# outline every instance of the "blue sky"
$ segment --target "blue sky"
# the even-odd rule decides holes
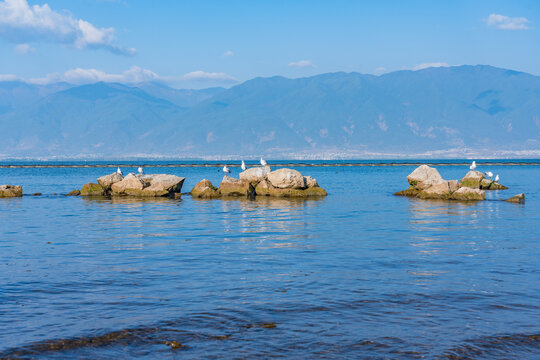
[[[540,75],[540,1],[287,1],[158,1],[110,0],[0,0],[0,80],[18,79],[38,83],[65,81],[80,83],[103,80],[107,81],[134,82],[145,80],[160,80],[177,87],[199,88],[218,85],[227,86],[259,76],[283,75],[289,77],[299,77],[338,71],[378,74],[401,69],[413,69],[431,65],[485,64],[518,70]]]

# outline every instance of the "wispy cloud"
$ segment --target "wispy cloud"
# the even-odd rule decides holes
[[[60,13],[52,10],[48,4],[30,6],[26,0],[5,0],[0,2],[0,36],[10,41],[17,43],[29,41],[46,41],[59,43],[72,46],[77,49],[96,48],[102,48],[116,54],[127,55],[135,55],[135,49],[122,47],[116,43],[114,28],[99,28],[84,20],[75,18],[69,13],[65,11]]]
[[[412,70],[415,71],[429,68],[434,67],[449,67],[450,65],[444,62],[432,62],[430,63],[425,63],[419,64],[413,67]]]
[[[126,84],[134,84],[149,81],[154,81],[172,84],[177,83],[199,81],[203,82],[232,83],[237,82],[236,78],[224,73],[210,73],[202,71],[195,71],[179,76],[161,76],[154,72],[137,66],[134,66],[129,69],[121,73],[108,73],[102,70],[77,68],[69,70],[63,73],[51,73],[39,78],[23,79],[11,74],[0,75],[0,81],[23,81],[28,83],[44,85],[59,82],[66,82],[74,84],[83,84],[101,82],[114,82]]]
[[[316,66],[309,60],[302,60],[295,62],[291,62],[287,65],[291,67],[303,68],[307,68],[309,67],[313,68]]]
[[[20,54],[27,54],[35,51],[35,48],[31,47],[29,44],[23,43],[21,44],[17,44],[15,47],[15,52],[19,53]]]
[[[201,70],[197,70],[186,74],[181,78],[184,80],[211,81],[224,82],[237,82],[237,79],[225,73],[207,72]]]
[[[383,74],[387,72],[387,69],[384,67],[379,67],[374,70],[374,74],[379,75]]]
[[[18,81],[21,80],[20,78],[13,74],[0,74],[0,82],[14,81]]]
[[[524,30],[529,29],[528,24],[529,20],[523,17],[515,17],[513,18],[506,16],[498,14],[490,14],[486,21],[488,25],[499,29],[506,30]]]
[[[233,51],[229,50],[227,52],[226,50],[223,54],[224,57],[231,57],[235,55]]]

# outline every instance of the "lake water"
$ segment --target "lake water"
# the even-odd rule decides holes
[[[501,182],[511,189],[487,193],[488,201],[473,203],[423,201],[391,195],[407,187],[406,177],[415,167],[298,167],[304,175],[313,175],[328,192],[327,198],[315,200],[264,199],[196,200],[185,194],[181,200],[88,199],[61,195],[112,171],[104,168],[28,168],[0,169],[0,184],[20,184],[27,195],[38,191],[44,195],[0,200],[0,358],[44,358],[59,359],[90,358],[179,359],[262,358],[479,359],[540,359],[540,166],[492,166],[485,169],[501,175]],[[203,177],[218,185],[222,175],[216,168],[146,168],[147,173],[170,173],[186,177],[183,191],[188,191]],[[461,166],[442,166],[437,168],[445,179],[461,178],[469,168]],[[526,192],[526,204],[514,204],[494,200]],[[165,344],[173,340],[185,346],[175,349]]]

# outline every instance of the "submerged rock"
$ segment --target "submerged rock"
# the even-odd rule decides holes
[[[461,187],[461,188],[454,192],[450,195],[449,199],[455,200],[466,201],[481,200],[485,200],[485,191],[478,189],[467,187]]]
[[[421,165],[415,169],[412,173],[407,176],[407,179],[410,185],[420,190],[425,189],[436,183],[443,181],[443,180],[437,169],[431,167],[427,165]]]
[[[396,193],[393,194],[397,196],[402,196],[415,197],[419,194],[421,190],[416,189],[414,186],[410,186],[408,189],[396,192]]]
[[[281,189],[302,189],[306,187],[305,183],[304,178],[300,172],[293,169],[283,168],[271,172],[267,175],[267,179],[273,187]]]
[[[214,187],[210,181],[206,179],[204,179],[195,185],[196,186],[192,189],[191,194],[192,196],[198,198],[216,198],[220,196],[218,189]]]
[[[460,183],[462,187],[464,187],[480,189],[482,181],[482,180],[486,179],[483,173],[479,171],[473,170],[471,170],[461,179]]]
[[[227,175],[225,175],[222,180],[218,189],[219,193],[223,196],[247,196],[253,194],[253,189],[252,185],[248,182],[233,178]]]
[[[92,183],[88,183],[84,185],[80,191],[80,195],[83,196],[101,196],[105,195],[105,192],[102,186],[98,184]]]
[[[504,201],[516,203],[521,203],[521,204],[525,203],[525,194],[523,193],[519,194],[518,194]]]
[[[23,197],[23,191],[21,186],[7,185],[0,185],[0,198]]]

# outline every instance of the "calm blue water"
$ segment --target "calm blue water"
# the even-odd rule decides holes
[[[489,201],[472,204],[415,200],[391,195],[407,187],[406,177],[414,167],[320,167],[298,168],[304,175],[314,175],[330,195],[322,200],[194,200],[188,195],[179,200],[88,199],[60,196],[112,170],[97,168],[0,169],[0,184],[21,184],[26,194],[40,192],[44,195],[0,200],[0,358],[136,358],[140,359],[203,358],[417,358],[531,359],[540,357],[540,166],[491,166],[510,190],[488,193]],[[203,177],[217,185],[222,175],[214,168],[146,168],[147,173],[165,172],[187,177],[183,191],[188,191]],[[448,166],[438,168],[445,179],[461,178],[468,168]],[[493,201],[525,191],[528,201],[523,205]],[[175,340],[187,347],[174,350],[163,343]]]

